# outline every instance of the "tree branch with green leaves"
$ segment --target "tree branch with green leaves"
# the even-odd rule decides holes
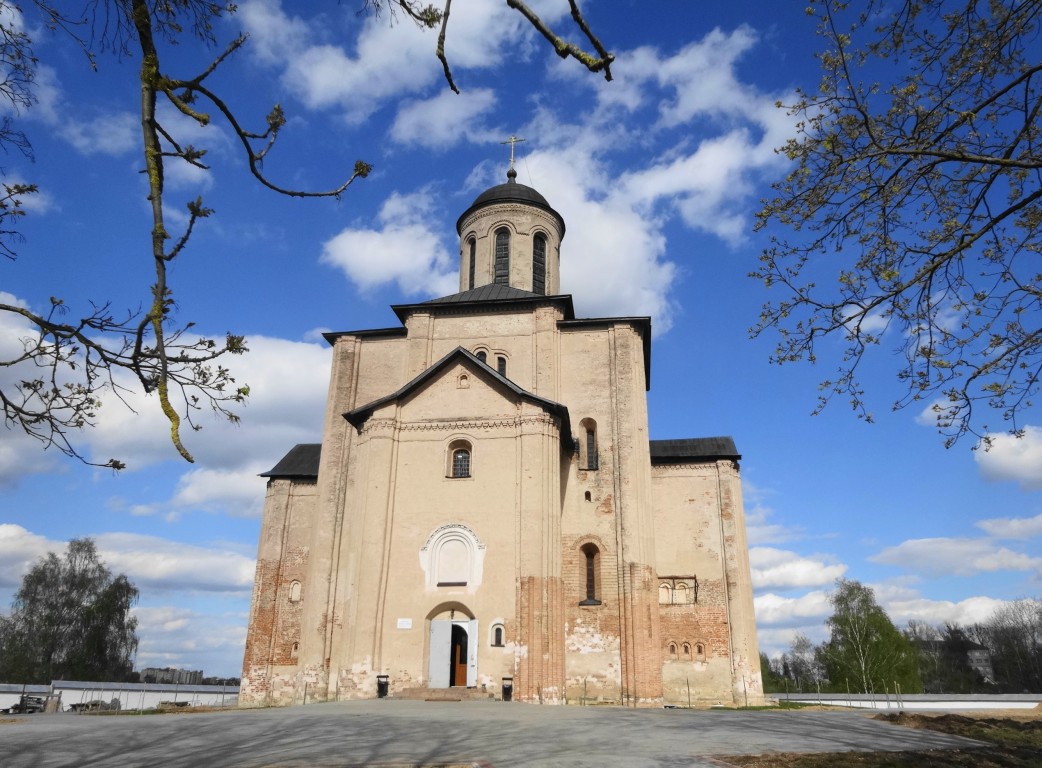
[[[857,370],[875,347],[892,343],[902,359],[896,374],[905,391],[892,407],[929,406],[948,446],[969,433],[988,443],[994,429],[988,414],[998,415],[1004,429],[1019,436],[1042,372],[1042,151],[1039,116],[1042,105],[1042,1],[904,0],[895,7],[876,0],[854,6],[840,0],[811,0],[825,49],[819,56],[824,76],[817,91],[805,90],[785,109],[798,120],[798,134],[779,150],[794,164],[759,214],[758,228],[771,228],[772,240],[753,275],[782,296],[765,305],[752,334],[778,333],[774,362],[814,361],[835,355],[841,359],[834,376],[821,382],[818,411],[837,395],[845,396],[862,419],[873,419]]]

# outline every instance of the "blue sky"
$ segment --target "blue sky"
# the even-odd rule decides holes
[[[236,377],[252,387],[238,427],[203,417],[204,429],[185,438],[198,463],[189,466],[175,455],[156,402],[134,394],[128,408],[106,395],[98,426],[77,436],[77,446],[93,459],[124,458],[130,466],[120,474],[84,467],[9,430],[0,430],[0,607],[6,607],[29,562],[73,537],[93,536],[110,567],[128,574],[141,590],[139,666],[181,666],[227,676],[240,671],[266,471],[295,443],[318,441],[330,359],[321,331],[396,326],[388,305],[456,291],[456,219],[481,190],[504,179],[508,152],[499,142],[518,134],[518,180],[537,188],[566,219],[561,290],[573,294],[578,316],[651,315],[655,329],[649,407],[653,439],[731,434],[740,448],[761,648],[771,654],[784,650],[796,630],[822,640],[828,591],[839,576],[871,584],[895,621],[982,621],[1000,602],[1042,593],[1042,428],[1037,412],[1020,442],[1000,438],[987,454],[964,442],[949,450],[922,412],[889,409],[902,392],[896,380],[898,339],[885,340],[863,372],[876,424],[864,424],[839,400],[814,417],[818,383],[839,366],[840,345],[823,345],[817,366],[773,366],[772,339],[747,336],[769,292],[749,276],[769,233],[752,233],[753,215],[786,164],[773,150],[793,132],[792,120],[774,103],[818,81],[814,24],[800,4],[764,0],[733,3],[585,2],[588,20],[616,58],[613,83],[558,58],[501,2],[456,3],[446,48],[462,95],[449,92],[434,54],[435,37],[404,21],[358,15],[361,3],[242,1],[238,15],[217,27],[222,41],[245,29],[251,41],[213,77],[213,84],[247,125],[260,126],[272,103],[281,102],[290,120],[264,171],[281,184],[311,189],[335,188],[361,158],[376,168],[338,201],[283,199],[252,181],[227,127],[217,120],[205,129],[166,115],[178,136],[209,151],[212,172],[168,167],[167,212],[176,225],[186,202],[201,194],[216,215],[203,222],[171,272],[179,316],[209,334],[244,333],[252,352],[232,362]],[[24,220],[18,260],[0,262],[0,297],[40,310],[58,295],[77,312],[94,300],[135,309],[146,303],[150,284],[149,221],[139,148],[135,59],[102,54],[95,73],[70,42],[35,28],[39,20],[14,18],[33,32],[40,63],[36,106],[16,118],[35,144],[35,164],[10,151],[0,161],[6,180],[36,181],[42,190]],[[172,75],[202,70],[208,52],[188,43],[162,52]],[[565,0],[532,3],[562,30],[570,24]],[[25,329],[0,316],[0,352],[10,347]]]

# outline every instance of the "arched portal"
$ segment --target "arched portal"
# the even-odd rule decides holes
[[[439,606],[429,613],[428,684],[430,688],[475,687],[477,679],[477,654],[479,645],[477,621],[466,607],[458,603],[447,603]]]

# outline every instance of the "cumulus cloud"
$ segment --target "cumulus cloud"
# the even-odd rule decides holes
[[[1042,489],[1042,428],[1034,426],[1027,426],[1022,437],[1018,437],[1008,434],[989,434],[991,442],[989,449],[976,451],[974,457],[982,476],[989,481],[1016,481],[1024,491],[1036,491]]]
[[[1042,514],[1029,518],[995,518],[979,521],[976,525],[990,535],[996,538],[1005,539],[1026,540],[1042,536]]]
[[[443,73],[434,51],[438,34],[409,23],[393,23],[384,15],[365,16],[351,50],[326,38],[327,30],[287,13],[277,0],[261,0],[243,4],[239,16],[255,44],[251,46],[260,62],[282,70],[282,84],[311,110],[336,109],[347,123],[358,124],[383,106],[406,95],[421,93],[434,84],[444,88]],[[524,57],[533,32],[520,15],[501,4],[477,3],[453,13],[452,37],[447,50],[458,80],[469,69],[482,69],[503,65],[502,49],[508,40],[512,51]],[[327,25],[353,24],[358,16],[349,8],[338,18],[323,17]]]
[[[113,572],[125,573],[141,591],[158,592],[186,591],[193,592],[228,592],[248,595],[252,589],[256,561],[235,550],[218,546],[193,545],[154,536],[116,532],[99,534],[94,537],[101,558]]]
[[[984,539],[958,538],[926,538],[905,541],[896,546],[889,547],[868,559],[873,562],[909,567],[913,565],[917,572],[934,576],[955,575],[964,576],[1001,571],[1030,571],[1042,569],[1042,557],[1035,557],[1003,547],[998,547],[991,541]]]
[[[750,198],[760,175],[780,162],[774,150],[792,126],[773,104],[779,96],[737,86],[733,66],[756,40],[747,28],[729,35],[716,32],[670,56],[648,48],[640,49],[635,68],[628,67],[622,86],[623,96],[612,96],[588,77],[579,81],[596,90],[597,103],[593,111],[573,110],[579,121],[538,107],[521,134],[539,137],[523,145],[518,180],[543,191],[569,225],[562,247],[561,280],[563,293],[582,283],[584,289],[574,296],[580,316],[651,315],[656,335],[669,329],[677,309],[670,294],[681,274],[678,264],[698,254],[672,252],[663,231],[671,220],[678,218],[687,226],[737,245],[750,227]],[[401,277],[402,265],[421,261],[417,276],[429,278],[428,256],[395,256],[402,245],[399,229],[385,225],[384,229],[354,232],[336,243],[339,252],[355,251],[354,257],[341,256],[356,283],[397,280],[404,291],[415,292],[415,286]],[[425,120],[430,126],[432,145],[474,137],[461,118],[450,131],[440,122],[441,108],[460,103],[452,96],[443,94],[426,102],[413,102],[402,109],[396,127],[400,139],[422,140]],[[659,127],[631,134],[625,115],[639,103],[658,98]],[[708,114],[719,120],[721,131],[689,146],[690,136],[675,137],[666,129],[703,118]],[[722,71],[712,87],[693,76],[677,81],[659,75],[663,69],[683,71],[696,59],[711,62]],[[639,143],[650,157],[645,167],[621,173],[614,163],[617,152],[631,150]],[[478,189],[503,182],[502,169],[485,165],[472,172],[467,187]],[[365,264],[359,250],[376,248],[382,236],[392,252],[386,263]],[[428,240],[422,239],[424,254],[428,253]]]
[[[64,544],[57,544],[18,525],[0,523],[0,587],[4,588],[15,589],[20,585],[22,577],[34,561],[52,551],[63,548]]]
[[[424,190],[416,193],[405,195],[394,193],[383,205],[377,218],[380,225],[379,229],[347,228],[323,244],[321,261],[341,269],[362,291],[369,291],[392,282],[403,292],[410,295],[422,294],[447,295],[458,291],[456,263],[442,243],[438,234],[429,223],[437,219],[431,213],[436,205],[431,191]]]
[[[809,619],[814,619],[818,623],[823,622],[831,613],[831,606],[828,600],[828,592],[821,590],[816,590],[794,597],[787,597],[772,593],[761,594],[754,598],[755,612],[758,624],[789,626],[807,624]]]
[[[973,596],[959,601],[933,600],[917,597],[884,601],[884,606],[894,624],[900,626],[913,619],[920,620],[936,626],[949,622],[956,623],[964,626],[983,622],[989,619],[997,609],[1006,604],[1006,601],[983,596]]]
[[[127,153],[135,149],[140,142],[140,117],[128,112],[108,113],[91,118],[75,117],[66,120],[58,130],[58,135],[84,155],[102,154],[115,156]]]
[[[766,547],[752,547],[749,552],[753,587],[758,590],[775,589],[785,590],[797,588],[818,587],[831,583],[845,574],[847,569],[846,565],[827,562],[831,559],[825,556],[805,557],[794,552]]]
[[[480,120],[492,110],[496,102],[495,93],[489,89],[476,89],[459,94],[446,90],[429,99],[405,101],[399,109],[390,133],[393,141],[435,148],[446,148],[464,140],[474,141],[491,139],[491,132]]]

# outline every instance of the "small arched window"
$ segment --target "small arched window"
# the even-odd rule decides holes
[[[690,591],[685,583],[681,582],[676,585],[673,603],[678,604],[688,604],[690,600],[689,595]]]
[[[533,284],[532,291],[537,294],[544,295],[546,291],[545,283],[546,273],[546,239],[544,235],[540,234],[536,234],[533,243]]]
[[[495,232],[494,283],[498,284],[509,285],[510,261],[510,231],[504,227]]]
[[[468,249],[469,253],[468,264],[468,289],[473,289],[475,286],[476,260],[476,241],[474,238],[470,238],[468,242]]]
[[[482,363],[487,363],[487,359],[488,353],[484,350],[479,350],[476,352],[476,356]]]
[[[302,586],[301,582],[295,580],[290,583],[289,598],[290,602],[297,602],[301,600],[302,592]]]
[[[297,658],[299,653],[299,642],[294,642],[291,647],[291,658]]]
[[[600,576],[599,578],[600,552],[596,545],[587,542],[581,548],[585,563],[585,599],[581,601],[579,605],[600,605],[602,601],[598,599]]]
[[[689,661],[691,660],[691,645],[685,642],[682,646],[683,659]]]
[[[504,641],[505,637],[504,628],[502,624],[496,624],[492,626],[491,641],[491,645],[494,647],[504,647],[505,643]]]
[[[671,642],[668,646],[668,652],[670,660],[677,660],[677,647],[676,643]]]
[[[582,420],[581,425],[583,432],[583,436],[580,445],[580,468],[584,470],[597,470],[599,466],[597,439],[597,426],[594,420],[588,418]]]
[[[448,446],[448,458],[446,475],[451,478],[467,478],[471,477],[472,467],[472,448],[470,443],[466,440],[455,440]]]
[[[672,603],[672,590],[670,585],[666,583],[661,583],[659,589],[659,604],[664,605],[668,605]]]
[[[501,376],[506,376],[507,366],[507,360],[505,356],[499,355],[496,359],[497,367],[497,371]]]
[[[705,654],[705,646],[698,642],[695,646],[695,651],[696,657],[700,660],[704,660]]]
[[[458,448],[453,451],[452,458],[452,477],[457,478],[467,478],[471,476],[471,455],[469,449],[463,448]]]

